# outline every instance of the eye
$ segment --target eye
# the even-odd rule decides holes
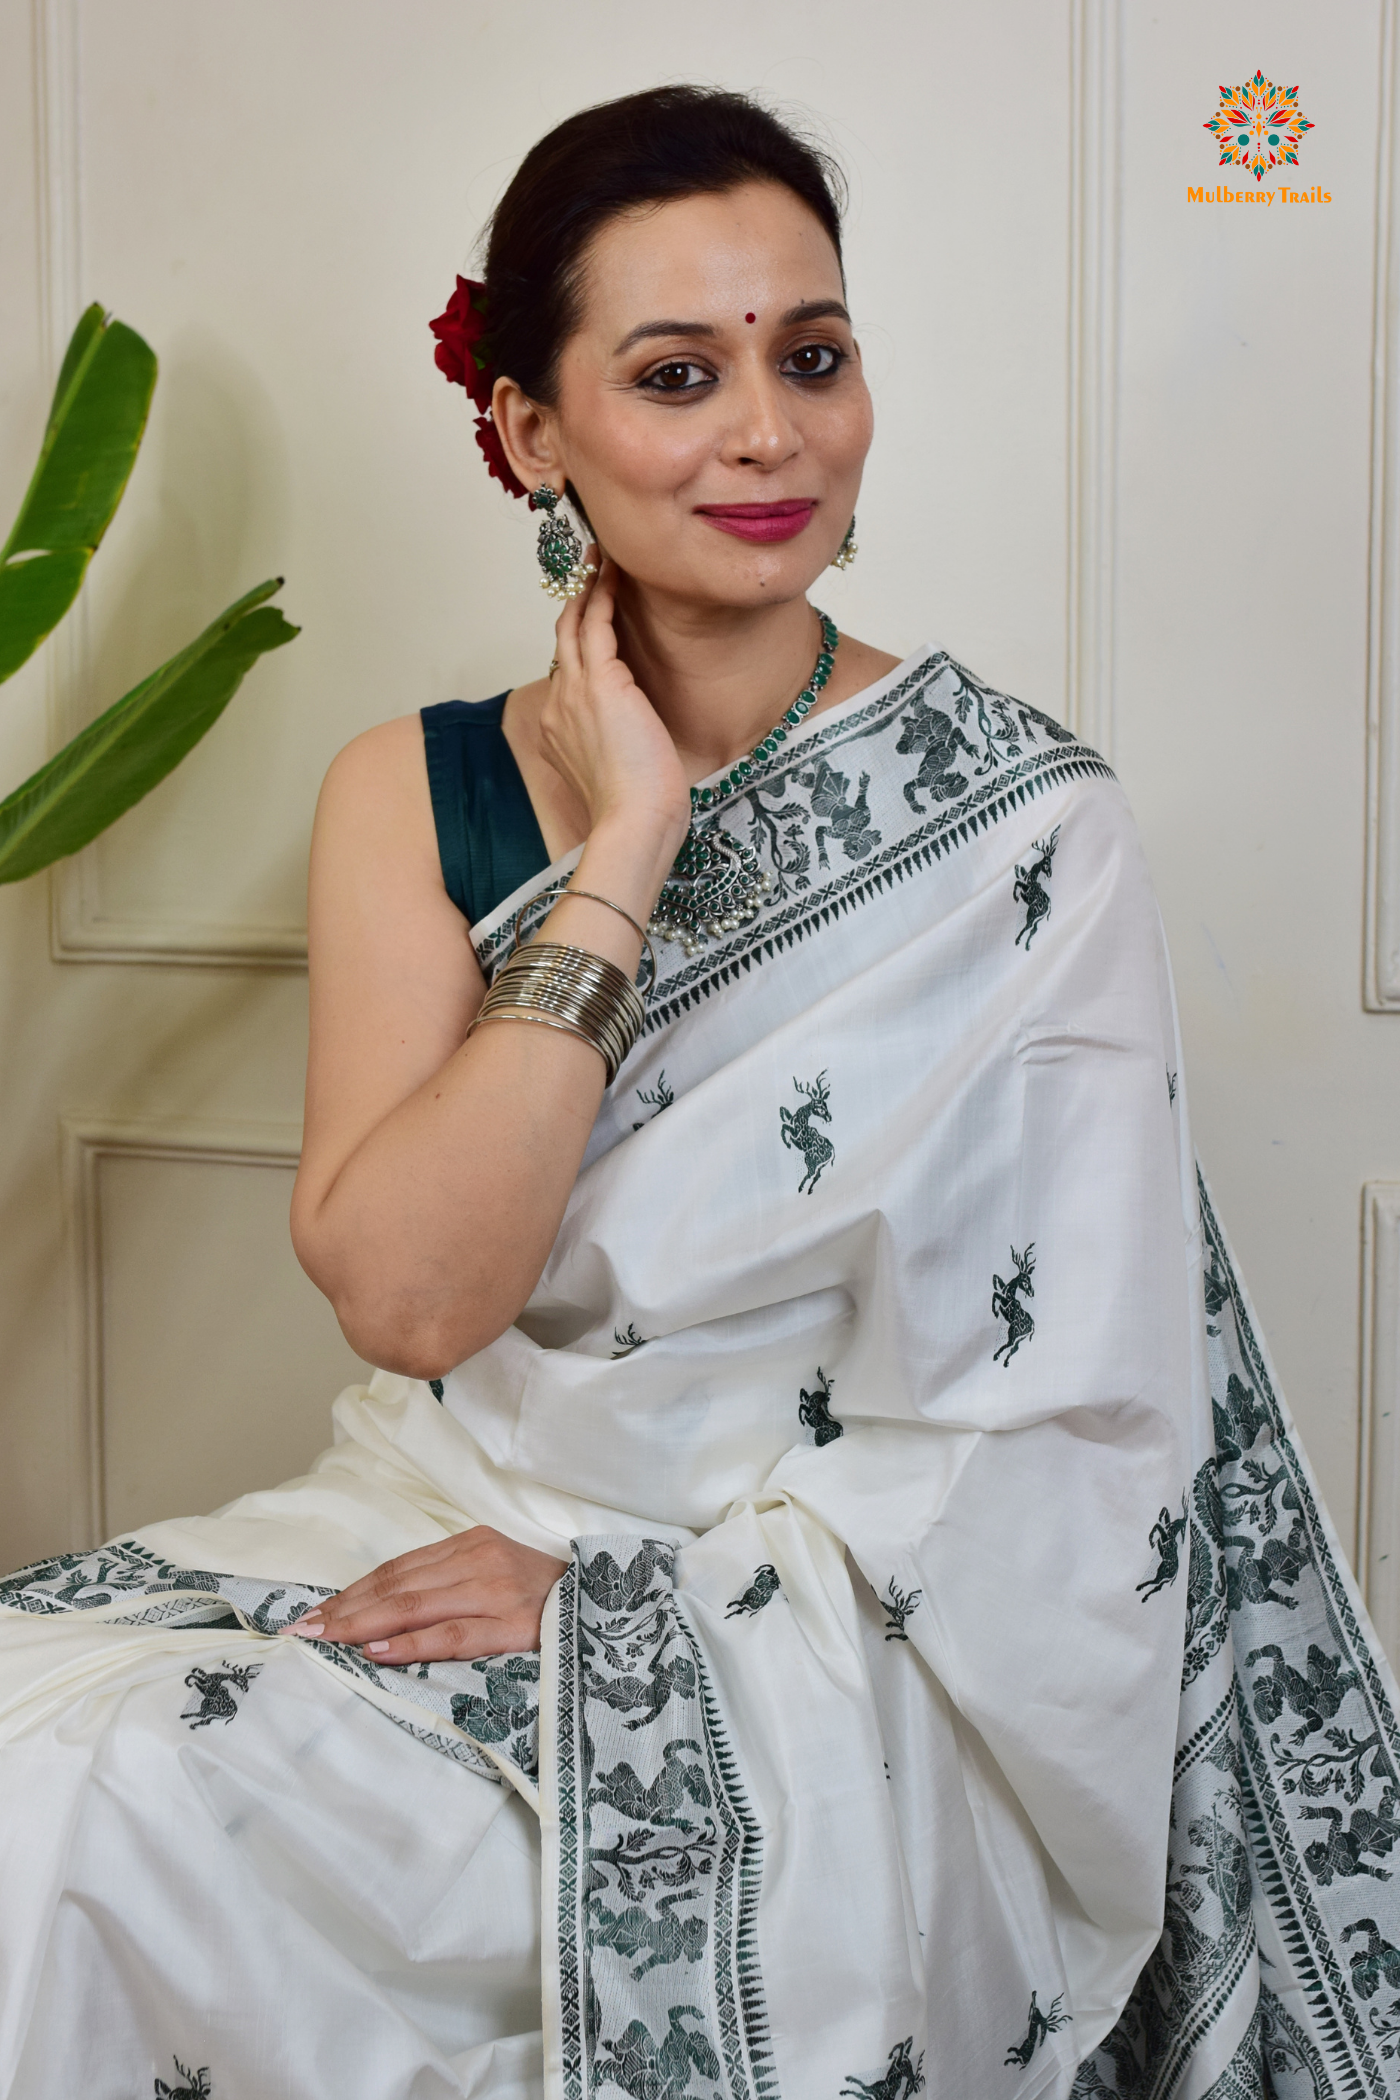
[[[825,378],[834,376],[846,360],[846,352],[830,344],[808,344],[788,354],[781,368],[785,373],[801,378]]]
[[[645,389],[674,394],[694,391],[712,382],[713,376],[708,370],[691,360],[671,359],[649,372],[640,383]]]

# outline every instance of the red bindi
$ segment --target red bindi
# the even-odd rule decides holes
[[[755,322],[756,316],[754,313],[750,312],[745,315],[746,322],[751,324]]]

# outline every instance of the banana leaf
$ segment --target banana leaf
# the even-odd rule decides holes
[[[196,640],[110,707],[0,804],[0,884],[16,881],[83,847],[163,779],[216,721],[255,659],[291,640],[300,631],[265,601],[282,586],[279,578],[267,581],[229,607]]]
[[[83,314],[65,354],[36,467],[13,528],[0,553],[0,681],[10,676],[33,652],[70,606],[125,489],[143,436],[157,371],[155,355],[140,336],[120,322],[109,321],[96,303]]]

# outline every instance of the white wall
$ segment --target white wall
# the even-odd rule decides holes
[[[314,788],[332,751],[367,723],[455,694],[474,698],[537,671],[550,644],[524,517],[480,469],[462,400],[435,374],[427,329],[521,151],[579,103],[676,76],[757,88],[819,121],[851,173],[849,280],[880,417],[852,575],[823,579],[822,600],[846,627],[899,652],[930,639],[1109,744],[1140,814],[1177,962],[1197,1136],[1344,1538],[1353,1535],[1361,1410],[1361,1187],[1400,1179],[1395,1014],[1363,1011],[1371,403],[1382,31],[1394,0],[1178,2],[1051,0],[771,0],[668,13],[627,0],[492,7],[467,0],[0,0],[0,510],[19,500],[65,326],[95,296],[149,337],[163,364],[148,444],[88,590],[88,618],[0,696],[0,780],[12,781],[243,588],[276,572],[303,637],[259,670],[181,773],[54,883],[54,933],[43,881],[0,892],[0,1072],[10,1110],[0,1130],[0,1404],[14,1463],[0,1483],[0,1562],[237,1490],[315,1449],[329,1396],[354,1363],[270,1223],[294,1143],[304,1045],[301,885]],[[1187,183],[1213,185],[1216,88],[1256,69],[1294,83],[1313,124],[1295,177],[1332,190],[1331,206],[1238,212],[1188,205]]]

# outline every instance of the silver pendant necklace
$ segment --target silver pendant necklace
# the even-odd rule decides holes
[[[690,788],[692,821],[670,873],[662,887],[648,930],[654,936],[678,942],[688,959],[699,952],[705,940],[749,924],[773,880],[752,848],[720,827],[717,816],[707,818],[705,813],[751,777],[754,767],[767,761],[808,713],[830,677],[840,636],[834,622],[817,608],[822,644],[810,679],[776,725],[714,785]]]

